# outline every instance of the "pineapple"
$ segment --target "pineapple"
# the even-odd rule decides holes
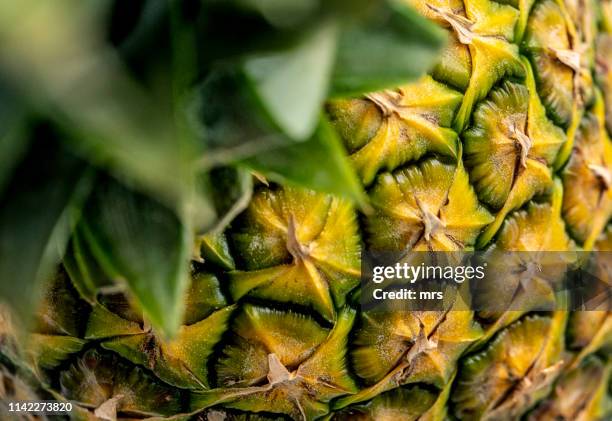
[[[106,273],[87,239],[96,221],[81,221],[74,230],[64,260],[48,283],[31,332],[20,338],[5,312],[0,313],[0,395],[5,400],[41,397],[74,402],[71,418],[84,420],[153,419],[234,420],[315,419],[338,420],[558,420],[598,420],[611,419],[612,309],[585,312],[527,311],[538,306],[526,292],[513,296],[525,310],[493,312],[469,310],[370,312],[360,307],[360,251],[433,251],[536,252],[585,250],[612,251],[612,1],[582,0],[403,0],[448,32],[449,42],[430,73],[409,84],[355,98],[330,100],[325,108],[369,197],[370,209],[359,210],[346,199],[253,177],[257,187],[248,206],[225,230],[196,238],[182,324],[174,338],[167,338],[153,326],[120,280],[122,273]],[[560,277],[556,271],[521,274],[535,262],[517,260],[495,267],[490,299],[511,294],[525,281],[535,288]],[[610,260],[599,259],[594,270],[607,283],[612,277]],[[2,419],[13,417],[2,404]]]

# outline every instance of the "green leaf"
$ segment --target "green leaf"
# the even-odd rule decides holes
[[[252,195],[253,187],[253,178],[250,172],[244,168],[228,167],[221,167],[212,169],[208,175],[210,195],[213,204],[218,217],[214,227],[209,231],[218,233],[223,231],[230,222],[241,212],[248,206]]]
[[[91,250],[106,273],[115,278],[124,280],[150,322],[168,336],[175,335],[182,318],[184,293],[188,283],[188,267],[192,242],[189,228],[178,219],[173,211],[151,198],[127,188],[113,179],[107,178],[98,183],[91,198],[87,202],[81,224]]]
[[[220,68],[211,73],[200,88],[197,115],[201,124],[201,135],[207,145],[209,152],[201,163],[203,168],[208,168],[220,163],[237,163],[258,171],[275,181],[288,182],[316,190],[334,193],[364,204],[365,195],[336,133],[324,118],[318,122],[315,132],[308,140],[301,142],[294,142],[279,130],[250,94],[242,74],[238,71],[226,68]]]
[[[276,26],[281,28],[294,26],[313,16],[318,10],[322,2],[321,0],[294,0],[290,1],[284,0],[243,0],[242,3],[247,5],[256,10],[271,23]]]
[[[252,93],[243,72],[231,67],[217,67],[208,73],[201,85],[197,87],[190,109],[193,128],[204,145],[206,152],[200,162],[201,169],[209,169],[222,164],[227,164],[262,151],[270,149],[271,145],[282,145],[290,141],[274,124],[264,111]]]
[[[54,266],[59,260],[70,230],[69,223],[79,209],[89,186],[86,165],[83,161],[65,151],[60,145],[52,129],[41,125],[29,133],[32,138],[32,146],[12,174],[0,199],[0,298],[12,306],[23,321],[27,321],[32,315],[31,307],[39,296],[38,283],[50,274]]]
[[[24,105],[16,98],[15,92],[9,87],[4,79],[0,76],[0,193],[2,191],[16,165],[20,162],[26,152],[30,140],[27,136],[29,128]]]
[[[74,286],[82,297],[91,304],[96,303],[96,295],[101,287],[107,285],[111,284],[109,279],[97,262],[86,242],[81,226],[77,225],[74,230],[71,240],[68,246],[62,262]]]
[[[110,48],[99,29],[105,14],[98,2],[72,2],[49,0],[24,0],[19,7],[9,2],[0,2],[0,55],[2,74],[22,97],[59,124],[72,135],[66,139],[72,148],[95,165],[106,169],[123,178],[129,178],[139,190],[151,194],[181,215],[191,210],[193,219],[201,226],[209,225],[214,217],[198,204],[205,203],[205,199],[199,200],[194,194],[199,191],[195,183],[194,163],[201,151],[190,137],[184,136],[176,126],[172,104],[168,104],[167,97],[153,95],[132,79],[116,51]],[[43,27],[45,36],[40,36]]]
[[[308,141],[293,144],[262,153],[245,160],[244,164],[277,182],[295,184],[315,190],[331,193],[351,199],[362,206],[366,205],[366,198],[357,176],[353,169],[337,134],[325,117],[321,117],[315,133]]]
[[[348,25],[342,33],[339,42],[337,59],[332,78],[332,95],[337,96],[355,95],[402,84],[424,74],[435,62],[439,57],[439,52],[445,42],[445,33],[432,23],[398,0],[387,0],[365,3],[361,18]]]
[[[246,76],[252,84],[252,88],[264,108],[279,127],[291,138],[298,140],[305,140],[311,136],[317,124],[320,109],[327,94],[330,75],[332,70],[336,47],[337,31],[336,25],[326,22],[305,35],[300,42],[286,50],[268,53],[261,53],[246,59],[244,66]]]
[[[6,122],[0,117],[0,127],[2,131],[0,134],[0,194],[9,180],[13,171],[26,152],[30,141],[27,137],[28,131],[27,122],[23,120]],[[2,102],[2,98],[0,98],[0,103]]]
[[[28,347],[28,355],[32,360],[36,368],[42,368],[51,369],[56,367],[68,358],[72,354],[79,352],[87,341],[71,336],[38,334],[31,334],[29,338]]]

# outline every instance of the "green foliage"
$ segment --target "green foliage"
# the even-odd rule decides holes
[[[439,28],[433,27],[418,14],[397,0],[382,1],[369,2],[366,9],[369,14],[354,22],[350,22],[339,37],[336,63],[332,78],[332,92],[333,96],[356,95],[402,84],[414,79],[428,71],[438,57],[438,52],[446,40]]]
[[[172,211],[153,199],[130,190],[114,180],[108,179],[97,183],[96,188],[86,204],[81,222],[87,242],[106,273],[116,279],[124,280],[143,310],[145,317],[170,337],[174,334],[182,319],[182,306],[185,290],[188,285],[188,260],[191,244],[189,227],[180,221]]]
[[[337,29],[334,24],[322,25],[306,35],[298,44],[287,50],[254,56],[245,60],[244,71],[252,85],[253,90],[282,130],[290,137],[297,140],[304,140],[311,135],[317,123],[320,108],[326,96],[334,59],[336,45]]]
[[[82,200],[90,185],[90,179],[85,163],[63,148],[55,137],[56,133],[49,127],[41,126],[29,130],[35,139],[30,150],[16,166],[8,182],[8,186],[0,194],[0,296],[9,303],[15,303],[14,307],[22,321],[28,321],[31,316],[30,307],[39,295],[37,284],[50,275],[54,265],[59,261],[59,254],[70,232],[70,222],[82,204]]]
[[[299,185],[347,197],[361,205],[365,206],[366,199],[361,186],[353,171],[349,161],[345,157],[342,144],[338,136],[325,117],[321,116],[316,130],[309,140],[284,146],[267,153],[258,154],[246,159],[243,163],[277,182]]]

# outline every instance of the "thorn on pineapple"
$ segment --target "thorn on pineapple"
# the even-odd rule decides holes
[[[471,29],[473,25],[473,22],[466,18],[451,11],[447,10],[428,4],[427,5],[428,8],[436,13],[450,25],[456,33],[459,40],[462,44],[467,45],[471,44],[474,37],[475,36]]]
[[[143,332],[148,333],[150,333],[152,330],[152,326],[150,322],[145,318],[143,318],[142,327]]]
[[[268,355],[268,370],[267,378],[269,383],[267,388],[271,388],[276,385],[294,379],[297,375],[297,374],[289,372],[274,352]],[[308,418],[300,400],[301,400],[301,392],[298,392],[294,389],[287,389],[287,399],[291,401],[299,412],[303,420],[307,420]],[[302,383],[305,387],[306,384]]]
[[[290,379],[291,378],[291,374],[274,353],[270,353],[272,354],[268,354],[268,371],[267,378],[270,385],[281,383]]]
[[[590,70],[584,66],[581,58],[588,48],[584,43],[579,43],[572,49],[559,49],[551,48],[551,50],[555,56],[559,61],[573,70],[574,74],[574,95],[580,107],[584,104],[585,87],[583,86],[582,77],[590,75]]]
[[[527,164],[527,160],[529,152],[533,145],[533,140],[525,133],[525,129],[518,123],[516,117],[512,117],[509,122],[507,126],[510,132],[510,136],[509,137],[516,141],[520,150],[520,163],[521,167],[526,168]],[[526,124],[522,124],[523,127]]]
[[[570,68],[577,73],[581,71],[581,61],[580,52],[569,49],[563,49],[551,48],[551,50],[559,61]]]
[[[117,406],[124,396],[123,394],[119,394],[102,403],[94,412],[94,415],[98,418],[102,420],[109,421],[117,421]]]
[[[555,379],[563,366],[564,362],[562,359],[553,364],[538,371],[534,371],[531,376],[527,376],[522,379],[518,389],[522,394],[533,395],[535,392],[544,388],[551,384]]]
[[[419,317],[415,315],[419,323],[419,331],[416,337],[412,346],[406,355],[405,360],[410,364],[418,355],[426,353],[429,351],[437,348],[438,344],[437,339],[429,338],[425,331],[425,325]]]
[[[227,417],[225,413],[218,410],[212,410],[206,414],[206,421],[223,421],[227,419]]]
[[[519,284],[525,292],[529,290],[528,282],[532,280],[540,272],[542,272],[542,267],[538,262],[528,261],[523,266],[523,271],[520,273]]]
[[[267,187],[269,187],[269,182],[265,176],[259,172],[255,171],[252,171],[251,173],[256,180],[257,180]]]
[[[444,222],[436,215],[431,212],[424,203],[419,200],[416,196],[415,200],[420,210],[424,227],[424,237],[426,241],[430,241],[434,234],[438,231],[446,226]]]
[[[398,112],[398,108],[397,103],[399,94],[389,90],[382,92],[378,92],[367,94],[366,98],[373,102],[380,110],[383,114],[383,117],[388,117],[393,114]]]
[[[612,186],[612,172],[602,165],[590,164],[589,163],[588,167],[593,173],[595,176],[601,183],[604,189],[605,190],[609,190]]]
[[[310,249],[306,246],[302,245],[297,237],[297,234],[295,218],[292,213],[289,217],[287,232],[287,238],[286,245],[287,249],[296,261],[305,259],[309,255]]]

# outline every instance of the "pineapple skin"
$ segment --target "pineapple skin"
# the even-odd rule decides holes
[[[370,197],[372,210],[364,214],[342,199],[293,187],[259,182],[248,209],[223,233],[198,237],[183,325],[174,339],[163,338],[144,320],[136,304],[110,277],[97,273],[86,246],[75,236],[64,262],[47,284],[34,329],[25,340],[17,337],[3,312],[0,325],[1,376],[3,402],[37,396],[75,402],[72,419],[137,419],[254,420],[281,419],[434,420],[457,419],[602,420],[612,418],[612,309],[588,312],[511,312],[484,315],[469,311],[370,314],[359,307],[360,254],[362,250],[403,250],[612,251],[612,1],[580,0],[403,0],[448,31],[449,43],[431,73],[406,86],[353,99],[331,101],[325,106]],[[612,267],[604,261],[598,273],[611,280]],[[95,284],[96,294],[84,287],[84,279]],[[0,404],[0,414],[10,419],[5,407]]]

